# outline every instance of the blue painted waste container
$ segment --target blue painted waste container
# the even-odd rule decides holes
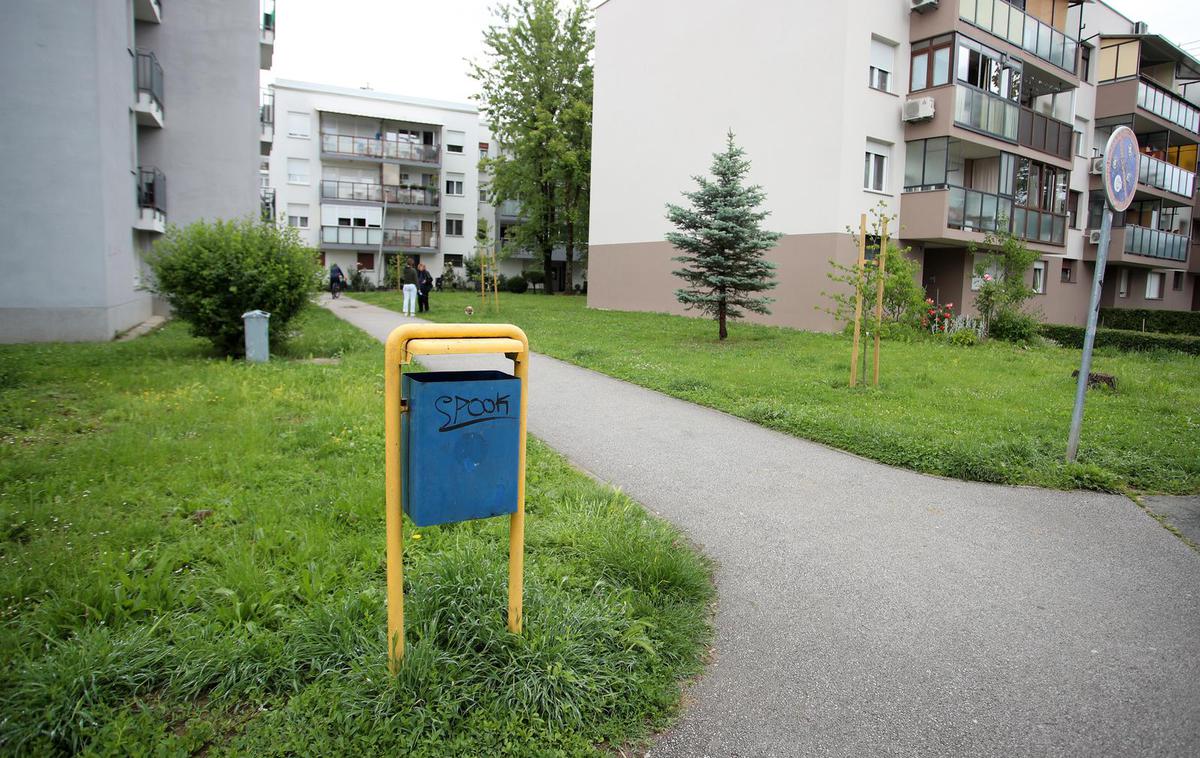
[[[401,390],[409,405],[402,421],[402,452],[403,458],[402,507],[417,526],[427,526],[512,513],[516,510],[520,436],[521,380],[499,371],[404,373]]]

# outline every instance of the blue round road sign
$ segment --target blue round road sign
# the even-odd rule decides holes
[[[1140,152],[1136,136],[1132,130],[1127,127],[1122,126],[1116,128],[1109,137],[1105,149],[1103,180],[1106,194],[1109,203],[1114,211],[1119,212],[1126,210],[1132,202],[1135,193]]]

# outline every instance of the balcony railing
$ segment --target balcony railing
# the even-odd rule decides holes
[[[260,191],[261,217],[264,222],[271,222],[275,219],[276,197],[276,193],[274,188],[262,188]]]
[[[275,28],[275,0],[264,0],[262,3],[262,30],[274,32]]]
[[[265,90],[261,92],[260,103],[260,123],[264,125],[274,125],[274,94],[269,90]]]
[[[955,111],[955,122],[959,124],[1011,142],[1017,143],[1020,111],[1018,104],[1000,96],[966,85],[956,84]]]
[[[139,93],[146,92],[157,102],[159,108],[163,108],[163,69],[152,52],[138,50],[135,56],[135,91]]]
[[[1017,143],[1068,161],[1071,157],[1071,148],[1073,136],[1073,128],[1070,124],[1037,112],[1027,107],[1021,107],[1018,128]]]
[[[155,167],[141,167],[138,172],[137,193],[137,200],[139,208],[151,208],[166,215],[166,184],[165,175]]]
[[[510,199],[502,202],[499,208],[499,214],[502,216],[515,218],[520,215],[520,202],[517,200]]]
[[[382,240],[383,247],[418,248],[436,248],[438,244],[438,234],[433,231],[389,229],[374,227],[342,226],[323,225],[321,229],[321,238],[323,243],[334,244],[369,246],[379,246]]]
[[[1074,73],[1076,65],[1078,42],[1044,22],[1010,5],[1003,0],[960,0],[959,5],[960,18],[986,31],[1067,72]]]
[[[949,191],[947,227],[983,233],[1005,231],[1027,240],[1049,244],[1060,245],[1065,243],[1066,216],[1014,206],[1011,198],[992,193],[952,186]]]
[[[393,159],[435,164],[439,162],[439,148],[435,145],[426,145],[404,141],[336,134],[321,134],[321,148],[324,153],[360,157]]]
[[[1176,261],[1186,261],[1189,242],[1188,236],[1170,232],[1133,225],[1125,225],[1125,252],[1150,257]]]
[[[1138,181],[1143,184],[1170,192],[1191,199],[1195,188],[1195,174],[1192,172],[1146,154],[1141,154],[1139,158],[1139,172]]]
[[[391,185],[333,180],[321,180],[321,198],[333,200],[349,200],[381,203],[386,199],[386,203],[394,205],[438,206],[440,194],[433,188]]]
[[[414,248],[436,248],[438,244],[438,234],[432,231],[389,229],[384,229],[384,247]]]
[[[1200,133],[1200,110],[1186,101],[1163,89],[1150,83],[1143,79],[1138,82],[1137,102],[1138,106],[1194,133]]]

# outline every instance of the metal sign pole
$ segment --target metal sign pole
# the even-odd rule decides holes
[[[1087,324],[1084,339],[1082,358],[1070,428],[1066,460],[1075,462],[1080,438],[1087,387],[1090,370],[1108,250],[1110,243],[1113,212],[1109,204],[1105,201],[1100,237],[1096,259],[1096,265]]]
[[[1072,462],[1076,460],[1080,439],[1084,408],[1093,353],[1103,283],[1110,242],[1114,212],[1124,212],[1132,202],[1136,191],[1140,152],[1135,133],[1128,127],[1121,126],[1114,129],[1105,145],[1103,178],[1105,198],[1100,237],[1096,258],[1096,266],[1074,404],[1065,460]]]

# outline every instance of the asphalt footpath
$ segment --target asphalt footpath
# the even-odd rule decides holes
[[[780,433],[535,353],[530,368],[529,430],[592,475],[615,486],[682,529],[715,563],[718,596],[713,664],[686,692],[681,719],[649,748],[650,758],[809,756],[1199,756],[1200,752],[1200,556],[1130,500],[1120,496],[961,482],[893,468]],[[323,305],[380,340],[408,318],[343,297]],[[458,356],[422,360],[431,369],[512,367],[495,357]]]

